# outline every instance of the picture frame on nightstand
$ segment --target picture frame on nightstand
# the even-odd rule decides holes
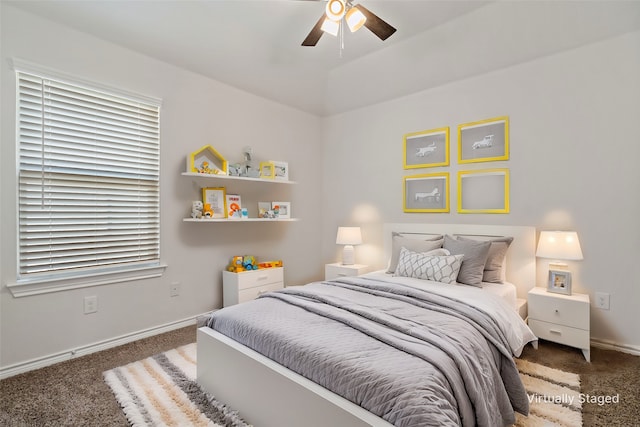
[[[563,294],[567,295],[571,295],[571,274],[569,271],[555,270],[549,270],[549,278],[547,290],[549,292]]]

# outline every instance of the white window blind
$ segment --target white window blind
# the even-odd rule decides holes
[[[19,279],[36,276],[93,272],[112,268],[159,264],[159,105],[152,105],[122,96],[37,75],[18,71],[19,213]]]

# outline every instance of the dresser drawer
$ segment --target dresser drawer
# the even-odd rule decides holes
[[[271,291],[282,289],[284,287],[282,282],[281,282],[268,285],[240,290],[238,294],[238,303],[241,303],[252,300],[265,293]]]
[[[267,269],[262,269],[238,273],[224,272],[226,276],[225,279],[236,286],[238,290],[248,289],[267,285],[280,282],[281,284],[283,281],[283,268],[271,268]]]
[[[528,321],[529,326],[536,336],[539,338],[583,349],[588,349],[590,346],[590,338],[589,331],[581,329],[535,320],[530,317]]]
[[[589,302],[575,299],[570,297],[565,297],[555,294],[552,296],[548,294],[533,294],[529,294],[528,314],[530,319],[587,330],[590,330],[589,315]]]

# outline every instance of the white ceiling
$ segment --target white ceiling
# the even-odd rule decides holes
[[[325,33],[316,47],[302,47],[301,43],[323,12],[325,1],[281,0],[183,0],[161,1],[119,0],[22,0],[6,2],[33,13],[241,89],[314,114],[322,115],[333,114],[360,106],[357,102],[330,102],[331,76],[344,74],[353,69],[355,63],[366,65],[371,63],[370,57],[390,57],[388,52],[418,43],[424,35],[479,9],[494,6],[493,2],[474,0],[362,0],[363,5],[396,28],[397,32],[383,42],[365,28],[353,34],[345,31],[344,48],[340,54],[338,39]],[[579,32],[566,44],[545,36],[561,32],[567,18],[561,15],[555,27],[553,17],[542,14],[539,21],[527,25],[539,29],[541,42],[517,44],[515,40],[508,40],[508,46],[518,46],[518,61],[583,43],[594,36],[590,31]],[[598,36],[629,30],[640,21],[640,7],[627,7],[617,13],[623,15],[637,10],[636,17],[621,24],[613,22],[604,29],[597,25]],[[360,102],[376,102],[406,93],[407,87],[397,94],[387,89],[376,96],[371,94]],[[388,69],[369,66],[365,68],[367,75],[384,83]],[[532,37],[531,31],[518,34],[519,22],[507,24],[512,34],[499,33],[499,37]],[[424,78],[420,90],[443,82]],[[588,15],[591,20],[603,20],[601,8]],[[363,96],[372,89],[365,87],[360,89]],[[579,2],[565,2],[575,8]],[[638,6],[640,2],[620,2]],[[606,2],[582,2],[602,5]],[[483,70],[480,60],[477,69]]]

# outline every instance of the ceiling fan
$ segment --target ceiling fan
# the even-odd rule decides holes
[[[383,41],[392,35],[397,30],[363,6],[359,4],[353,5],[351,0],[328,0],[325,11],[302,43],[302,46],[315,46],[324,32],[331,34],[336,36],[342,24],[343,17],[352,33],[356,31],[364,25],[367,28]]]

